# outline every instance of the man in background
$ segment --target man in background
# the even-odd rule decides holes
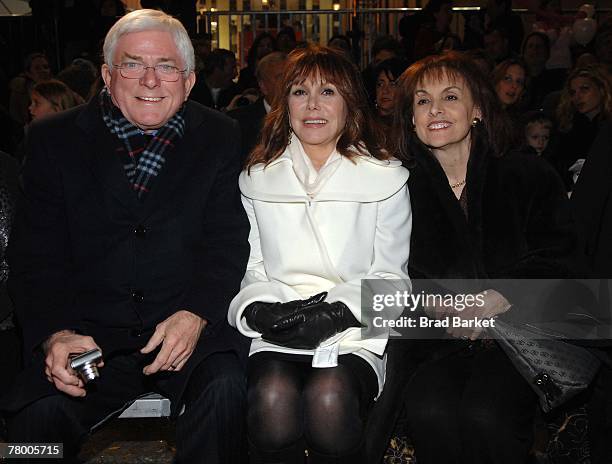
[[[245,160],[258,141],[265,117],[270,111],[277,92],[282,91],[279,87],[282,79],[287,58],[287,54],[283,52],[272,52],[264,57],[258,62],[256,70],[256,76],[262,96],[253,103],[248,105],[239,107],[227,113],[227,115],[237,120],[240,126],[242,141],[241,153],[243,161]]]

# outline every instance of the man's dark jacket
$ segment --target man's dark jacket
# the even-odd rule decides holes
[[[248,257],[248,222],[241,205],[237,183],[240,143],[237,125],[223,115],[189,100],[185,108],[186,131],[174,149],[166,153],[166,162],[151,190],[141,203],[129,184],[118,151],[122,142],[105,127],[96,99],[90,103],[33,125],[28,134],[26,163],[23,172],[24,194],[17,211],[9,249],[11,273],[9,285],[24,336],[26,370],[21,375],[14,391],[0,407],[15,410],[56,390],[44,377],[41,343],[54,332],[65,329],[92,336],[107,359],[120,352],[136,351],[145,345],[157,325],[179,310],[186,309],[206,319],[208,324],[183,371],[169,376],[166,392],[176,406],[193,367],[211,353],[232,350],[246,357],[248,341],[227,324],[226,314],[229,303],[238,290]]]
[[[212,91],[208,86],[205,79],[204,72],[199,72],[195,83],[190,95],[191,99],[205,106],[219,110],[223,109],[230,104],[233,98],[240,93],[239,87],[233,82],[226,88],[222,89],[219,94],[217,102],[215,103],[213,98]]]

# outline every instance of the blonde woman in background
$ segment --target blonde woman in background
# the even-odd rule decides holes
[[[84,99],[59,80],[49,80],[38,83],[34,86],[31,93],[31,102],[28,109],[33,120],[39,119],[84,103]]]
[[[560,134],[559,153],[555,163],[568,191],[571,191],[592,144],[598,134],[602,123],[610,118],[612,111],[612,88],[603,67],[598,64],[576,69],[570,73],[562,90],[556,114]]]

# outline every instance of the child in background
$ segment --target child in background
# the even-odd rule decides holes
[[[554,124],[552,118],[548,116],[543,111],[532,111],[525,114],[523,121],[524,135],[522,152],[534,154],[544,159],[559,173],[563,172],[567,173],[568,169],[559,158],[558,152],[559,148],[559,142],[554,136]],[[579,163],[574,165],[569,168],[574,184],[584,160],[582,159]]]
[[[541,156],[547,149],[551,136],[553,127],[553,123],[550,118],[540,111],[536,111],[527,113],[524,124],[525,146],[527,152],[535,152],[536,155]]]

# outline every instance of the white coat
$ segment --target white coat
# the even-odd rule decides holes
[[[254,339],[249,354],[267,350],[313,356],[312,367],[328,367],[337,365],[337,355],[352,353],[365,359],[377,374],[380,392],[384,383],[386,360],[384,354],[389,332],[365,339],[361,328],[350,328],[322,343],[317,350],[301,350],[282,347],[263,341],[260,333],[251,329],[242,317],[245,307],[254,302],[284,302],[306,298],[323,291],[328,291],[327,302],[341,301],[346,304],[356,318],[364,323],[361,314],[362,279],[377,279],[375,287],[389,293],[410,291],[410,284],[407,272],[411,226],[411,210],[407,186],[408,172],[396,159],[383,161],[367,156],[359,156],[353,160],[341,156],[340,165],[313,198],[309,197],[294,171],[290,147],[282,155],[265,167],[261,164],[241,173],[239,182],[243,203],[251,224],[249,240],[251,248],[247,270],[241,285],[241,290],[231,303],[228,315],[229,323],[245,335]],[[384,315],[394,320],[401,313],[402,307],[393,307]]]

